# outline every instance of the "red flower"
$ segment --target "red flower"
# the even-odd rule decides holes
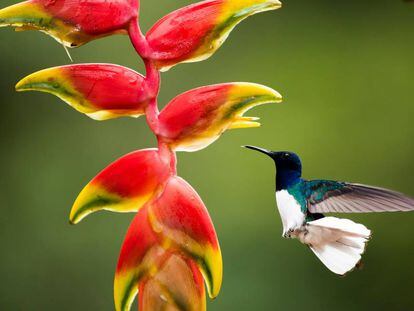
[[[86,64],[56,67],[34,73],[21,80],[16,86],[17,91],[35,90],[56,95],[75,109],[96,120],[103,120],[125,116],[136,117],[145,114],[150,127],[158,139],[158,148],[135,151],[115,161],[89,182],[76,199],[70,214],[70,222],[75,224],[91,213],[102,210],[137,213],[127,233],[121,250],[114,281],[114,296],[116,311],[128,311],[139,291],[139,311],[183,310],[202,311],[206,309],[205,289],[212,299],[219,294],[222,282],[223,267],[221,251],[214,227],[204,203],[193,188],[176,174],[176,151],[195,151],[206,147],[217,139],[228,129],[258,127],[257,118],[244,116],[246,112],[257,105],[282,102],[281,94],[271,89],[254,83],[229,83],[201,87],[177,96],[159,113],[157,99],[160,83],[160,72],[180,63],[200,61],[210,57],[223,43],[233,28],[247,17],[260,12],[276,9],[282,6],[278,0],[208,0],[185,7],[169,14],[156,23],[145,36],[140,29],[138,21],[139,0],[30,0],[0,10],[0,26],[12,26],[19,30],[38,30],[48,34],[67,47],[76,47],[98,38],[117,33],[129,34],[132,43],[146,65],[146,77],[126,67],[109,64]]]

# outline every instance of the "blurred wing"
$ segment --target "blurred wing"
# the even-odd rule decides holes
[[[386,189],[364,185],[321,180],[319,181],[312,181],[308,182],[308,193],[307,200],[308,210],[312,213],[360,213],[383,212],[402,212],[414,210],[414,199],[406,196],[404,194]]]

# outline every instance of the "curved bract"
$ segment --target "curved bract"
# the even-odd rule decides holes
[[[172,247],[176,247],[183,251],[193,258],[200,267],[206,281],[208,291],[211,298],[216,297],[220,291],[222,279],[222,260],[221,253],[216,233],[211,219],[203,202],[197,193],[186,181],[179,177],[175,176],[169,179],[162,194],[151,205],[150,209],[151,222],[155,231],[167,241]]]
[[[76,47],[98,38],[116,33],[127,33],[130,22],[138,17],[139,4],[139,0],[83,0],[79,1],[57,0],[29,0],[0,10],[0,26],[10,26],[14,27],[18,30],[38,30],[46,33],[54,38],[59,42],[68,47]]]
[[[114,285],[114,293],[116,310],[120,311],[129,310],[141,283],[157,274],[160,266],[165,259],[165,253],[173,253],[177,252],[183,254],[194,262],[204,277],[210,297],[216,297],[220,290],[222,279],[222,257],[216,234],[207,210],[200,198],[191,186],[182,179],[175,176],[169,179],[162,193],[159,197],[147,203],[138,213],[127,232],[119,258]]]
[[[81,191],[72,208],[70,215],[70,222],[74,224],[79,222],[88,215],[96,211],[105,210],[116,212],[136,212],[159,191],[161,191],[165,182],[172,173],[170,163],[170,159],[162,157],[157,149],[148,149],[133,152],[119,159],[110,165],[101,172]]]
[[[281,3],[276,0],[246,0],[242,1],[228,0],[207,0],[180,9],[169,14],[156,23],[148,32],[146,36],[151,53],[151,58],[162,71],[168,70],[171,67],[179,63],[200,61],[208,58],[220,47],[237,24],[247,17],[260,12],[277,9],[281,7]]]
[[[202,275],[194,261],[188,259],[178,253],[173,253],[169,252],[165,257],[164,261],[160,265],[154,275],[141,282],[139,288],[139,311],[180,311],[184,310],[193,311],[202,311],[206,310],[206,304],[205,289]]]
[[[150,99],[154,97],[147,86],[147,83],[144,77],[138,73],[125,67],[111,64],[79,64],[52,68],[39,71],[28,76],[21,80],[16,86],[16,91],[38,91],[50,93],[60,98],[78,111],[87,115],[93,119],[98,120],[104,120],[126,116],[137,117],[144,114]]]
[[[171,101],[161,112],[159,117],[160,125],[160,139],[171,146],[175,151],[196,151],[206,147],[220,137],[221,134],[228,129],[257,127],[261,124],[257,122],[258,118],[244,116],[245,112],[254,107],[262,104],[271,103],[278,103],[282,101],[282,96],[277,92],[267,87],[261,85],[250,83],[228,83],[202,87],[189,91],[178,96]]]

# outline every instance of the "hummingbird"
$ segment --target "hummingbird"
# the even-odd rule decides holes
[[[282,221],[284,238],[298,239],[302,243],[308,246],[327,268],[335,274],[344,275],[358,266],[367,244],[371,237],[371,231],[365,226],[351,220],[323,215],[327,213],[362,213],[385,212],[405,212],[414,210],[414,199],[398,192],[382,188],[360,184],[328,180],[306,180],[302,178],[302,164],[298,155],[292,152],[276,152],[253,146],[243,146],[262,153],[273,159],[276,167],[276,202]]]

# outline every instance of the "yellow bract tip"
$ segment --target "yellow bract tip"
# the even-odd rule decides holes
[[[51,94],[56,96],[81,113],[92,114],[97,112],[84,96],[75,89],[69,79],[59,67],[51,68],[42,70],[29,75],[18,82],[15,87],[16,91],[20,92],[27,91],[37,91]]]
[[[282,4],[279,0],[249,0],[241,1],[227,0],[223,8],[223,15],[231,14],[235,14],[239,16],[243,15],[246,16],[266,11],[273,10],[281,8]]]

